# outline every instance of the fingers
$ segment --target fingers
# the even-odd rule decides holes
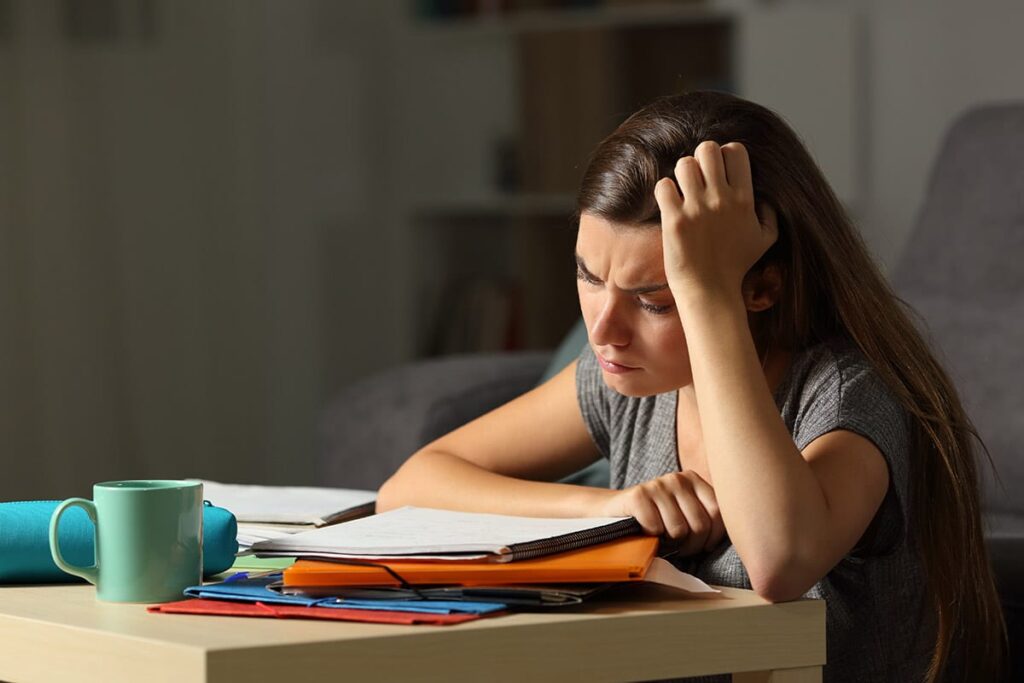
[[[684,556],[715,548],[725,536],[725,530],[713,488],[696,473],[688,471],[671,473],[630,488],[629,514],[635,517],[645,532],[650,535],[664,535],[679,542],[678,547]]]
[[[663,219],[672,219],[677,216],[681,212],[683,200],[678,190],[675,182],[670,178],[665,177],[658,181],[655,186],[654,191],[655,197],[662,215]]]
[[[694,472],[690,471],[689,473],[694,492],[708,515],[710,522],[710,529],[702,550],[711,550],[721,542],[725,534],[725,529],[714,490],[704,479]]]
[[[631,499],[628,505],[629,514],[635,517],[647,535],[666,535],[672,538],[685,538],[690,530],[684,515],[677,505],[674,494],[663,477],[642,483],[628,489]]]
[[[683,205],[688,199],[692,200],[702,196],[705,189],[705,181],[698,160],[691,156],[683,156],[677,162],[674,171],[676,179],[681,190]]]
[[[723,146],[712,140],[705,140],[696,147],[692,156],[683,156],[678,159],[673,172],[682,196],[675,192],[670,179],[662,179],[655,186],[655,197],[663,211],[674,209],[677,203],[681,206],[688,198],[695,198],[703,195],[710,190],[712,194],[722,194],[726,188],[751,188],[751,176],[746,149],[740,142],[730,142]],[[749,194],[752,198],[752,188]]]
[[[727,170],[724,162],[722,150],[716,142],[709,140],[700,143],[695,149],[694,156],[699,162],[700,169],[702,173],[706,188],[717,191],[728,186],[727,177]]]
[[[652,483],[656,490],[654,499],[662,519],[666,535],[673,539],[687,538],[691,533],[690,521],[685,511],[679,503],[679,497],[673,489],[664,479],[660,478]]]
[[[658,508],[666,534],[673,539],[683,539],[685,551],[697,552],[703,548],[712,529],[711,519],[702,502],[693,491],[693,483],[687,474],[672,473],[651,481],[644,485],[650,498]]]
[[[661,535],[665,530],[660,509],[646,492],[642,484],[628,489],[631,499],[627,506],[628,513],[636,519],[645,534],[655,536]]]
[[[723,159],[726,177],[730,187],[746,192],[751,201],[753,196],[752,183],[752,177],[748,153],[744,145],[737,142],[729,142],[721,147],[721,154]]]
[[[692,490],[680,490],[676,497],[676,506],[683,512],[688,527],[688,533],[680,551],[685,555],[697,553],[704,549],[711,529],[711,521],[707,512],[700,501],[694,494]]]

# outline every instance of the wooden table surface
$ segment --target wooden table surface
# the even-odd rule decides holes
[[[277,680],[292,683],[352,680],[495,681],[610,681],[643,680],[711,673],[744,672],[733,681],[788,683],[820,682],[825,655],[825,604],[817,599],[771,605],[749,590],[723,588],[722,599],[687,599],[670,590],[649,584],[618,586],[582,605],[541,612],[522,612],[449,626],[415,626],[147,613],[145,606],[97,602],[91,585],[0,586],[0,680],[21,683],[48,681],[182,683]]]

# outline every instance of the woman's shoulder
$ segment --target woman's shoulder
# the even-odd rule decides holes
[[[849,337],[835,336],[818,342],[793,353],[783,388],[789,391],[790,396],[802,396],[806,399],[824,394],[835,394],[837,398],[851,389],[874,391],[880,393],[888,393],[881,375],[861,349]]]
[[[809,441],[821,433],[838,428],[854,429],[859,432],[886,432],[887,441],[901,441],[906,429],[906,412],[875,366],[852,340],[844,336],[836,336],[816,343],[794,354],[785,385],[777,397],[793,433]]]
[[[868,372],[872,370],[870,362],[856,344],[846,336],[835,336],[814,343],[793,353],[789,370],[790,388],[799,389],[818,388],[822,385],[838,388],[851,373]]]

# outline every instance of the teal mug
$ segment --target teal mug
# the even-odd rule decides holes
[[[201,482],[170,480],[139,480],[97,483],[93,489],[93,501],[80,498],[67,499],[58,505],[50,518],[49,541],[52,558],[61,570],[85,579],[96,586],[98,600],[114,602],[155,603],[183,599],[184,588],[201,584],[203,563],[202,551],[203,531],[203,490]],[[69,565],[63,558],[58,542],[58,529],[62,512],[76,506],[84,509],[95,526],[95,564],[89,567]]]

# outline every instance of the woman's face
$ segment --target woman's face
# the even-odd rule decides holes
[[[608,386],[626,396],[648,396],[677,389],[693,382],[683,328],[664,271],[661,229],[653,227],[616,227],[604,219],[585,213],[581,216],[576,245],[578,292],[582,313],[588,332],[589,342],[601,366],[604,379]]]

